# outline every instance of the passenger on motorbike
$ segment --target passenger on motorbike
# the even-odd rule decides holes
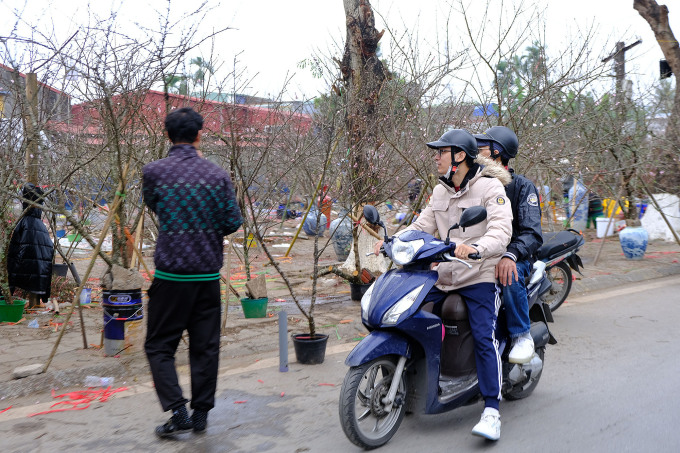
[[[513,169],[509,168],[513,181],[504,188],[511,204],[513,216],[513,228],[511,241],[496,268],[496,276],[503,286],[502,290],[508,329],[512,342],[512,348],[509,355],[509,363],[528,363],[534,354],[534,343],[531,335],[526,280],[531,275],[535,253],[542,244],[541,215],[538,192],[534,184],[522,175],[515,174]],[[519,143],[516,134],[505,126],[495,126],[486,130],[483,134],[475,135],[480,155],[490,158],[508,168],[508,161],[517,155]]]
[[[480,421],[472,430],[472,434],[493,440],[499,440],[501,426],[499,410],[502,376],[500,367],[501,359],[494,333],[500,304],[500,288],[496,283],[495,268],[509,243],[512,231],[512,212],[503,185],[510,182],[510,174],[499,165],[488,159],[478,157],[477,142],[469,132],[457,128],[445,133],[438,141],[427,143],[428,148],[436,150],[434,158],[441,181],[434,189],[429,203],[415,222],[397,235],[408,230],[420,230],[446,239],[450,227],[457,222],[465,209],[474,206],[484,206],[487,211],[487,219],[479,224],[463,229],[454,230],[450,240],[456,244],[455,257],[467,260],[469,254],[479,253],[482,259],[471,262],[471,269],[454,262],[438,263],[432,268],[438,272],[438,280],[436,285],[425,298],[424,302],[431,301],[440,306],[450,291],[456,290],[464,299],[468,308],[470,325],[474,340],[475,356],[480,391],[485,401],[485,408]],[[381,240],[375,250],[377,255],[381,245]]]

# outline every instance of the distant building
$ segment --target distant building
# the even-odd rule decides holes
[[[245,105],[270,109],[277,109],[283,111],[292,112],[310,115],[315,112],[314,100],[302,101],[278,101],[267,98],[259,97],[236,93],[232,94],[222,93],[206,93],[204,97],[207,100],[225,103],[231,103],[241,105]],[[194,97],[201,98],[198,94],[194,93]]]
[[[110,105],[118,112],[129,115],[128,123],[123,133],[139,136],[141,141],[153,131],[162,131],[167,105],[172,109],[183,107],[190,107],[202,114],[204,118],[204,140],[221,136],[236,136],[238,140],[251,146],[256,146],[265,142],[267,134],[275,131],[284,125],[302,133],[309,131],[312,126],[311,116],[298,113],[240,104],[216,101],[177,94],[166,94],[159,91],[149,90],[147,91],[113,96],[110,100]],[[96,100],[73,105],[70,123],[52,124],[54,132],[68,132],[86,136],[89,144],[101,144],[107,139],[104,134],[106,125],[100,114],[103,100]]]
[[[665,136],[669,120],[669,114],[659,114],[649,120],[648,128],[651,133],[657,137],[661,137]]]
[[[0,118],[17,118],[21,116],[21,101],[24,97],[26,75],[0,63]],[[63,92],[52,87],[44,83],[38,82],[38,101],[40,117],[41,121],[53,120],[60,121],[64,121],[68,119],[70,112],[71,97]]]
[[[497,104],[485,104],[463,103],[461,104],[445,104],[439,105],[433,108],[433,115],[438,121],[433,124],[444,124],[447,129],[462,128],[467,129],[474,133],[479,132],[495,124],[499,115]],[[433,130],[432,135],[442,132],[438,130]]]

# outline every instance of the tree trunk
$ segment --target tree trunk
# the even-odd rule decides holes
[[[347,104],[345,120],[349,158],[350,201],[353,206],[361,206],[370,200],[371,192],[376,185],[378,172],[377,150],[381,144],[377,134],[378,109],[380,92],[386,79],[386,73],[380,60],[376,54],[379,42],[385,30],[378,32],[375,28],[375,20],[369,0],[344,0],[347,34],[344,52],[340,67],[347,94]],[[359,255],[367,251],[355,248],[350,259],[356,263],[360,262]],[[355,245],[357,245],[357,231],[354,232]]]
[[[678,77],[680,77],[680,47],[670,27],[668,16],[668,7],[664,5],[660,5],[654,0],[634,0],[634,9],[648,22],[671,69],[676,78],[676,86],[673,109],[667,125],[666,134],[670,146],[672,146],[677,154],[680,150],[680,90],[677,85]]]
[[[386,79],[386,75],[382,63],[376,54],[378,43],[385,31],[379,32],[375,29],[375,21],[369,0],[344,0],[346,17],[347,33],[344,55],[340,67],[347,92],[347,108],[345,120],[350,156],[350,179],[352,183],[352,201],[356,203],[367,201],[371,190],[374,186],[375,166],[374,151],[380,147],[380,142],[377,137],[378,104],[380,92]]]

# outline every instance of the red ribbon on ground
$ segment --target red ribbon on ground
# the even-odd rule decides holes
[[[113,390],[109,387],[105,389],[89,390],[71,392],[59,395],[55,395],[54,388],[52,391],[52,395],[54,399],[68,398],[69,400],[57,402],[52,405],[49,410],[28,415],[30,417],[52,413],[74,410],[82,410],[88,408],[91,402],[97,400],[101,402],[105,402],[114,394],[128,389],[127,387],[123,387]],[[71,406],[66,408],[51,409],[61,405]]]

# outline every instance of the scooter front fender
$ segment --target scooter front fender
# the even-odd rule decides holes
[[[411,352],[408,340],[404,337],[396,332],[376,330],[373,331],[359,343],[355,347],[349,354],[345,360],[345,364],[350,367],[357,366],[370,361],[376,358],[387,355],[394,355],[410,357]]]

